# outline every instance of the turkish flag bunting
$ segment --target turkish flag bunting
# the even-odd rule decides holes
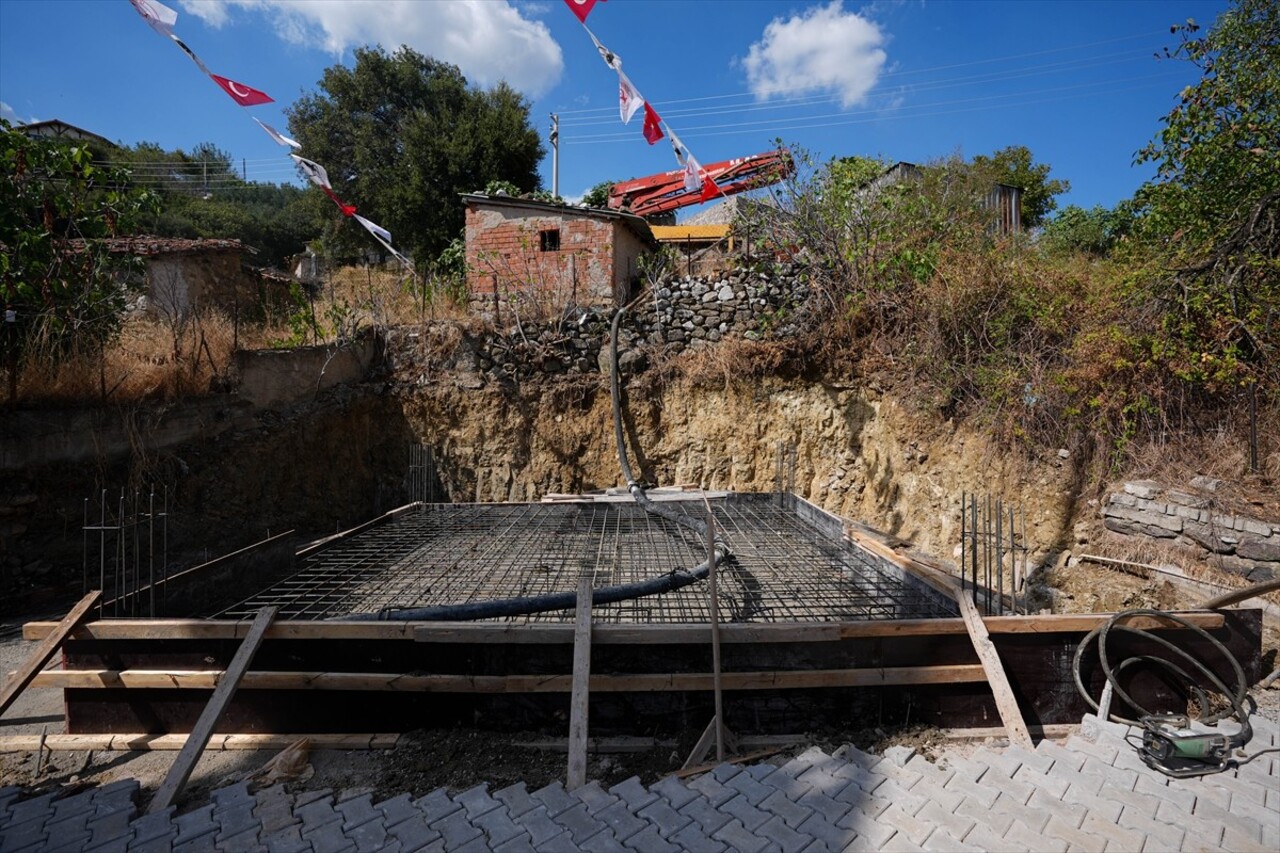
[[[581,23],[585,24],[588,16],[598,0],[565,0],[565,3]]]
[[[628,124],[631,119],[641,106],[647,103],[624,73],[619,69],[619,92],[620,118],[624,124]]]
[[[644,115],[643,134],[650,145],[655,144],[658,140],[662,139],[664,135],[660,125],[661,120],[657,112],[646,102],[644,105],[645,117]]]
[[[713,199],[721,194],[715,182],[708,176],[704,175],[703,180],[702,189],[700,197],[700,201],[705,202]]]
[[[273,102],[273,99],[264,92],[215,74],[210,74],[211,78],[239,104],[246,107]]]
[[[155,0],[130,0],[134,8],[144,19],[151,28],[161,35],[168,36],[173,36],[173,27],[176,23],[178,15],[176,11]]]
[[[703,173],[702,167],[695,158],[691,154],[687,154],[683,167],[683,183],[684,189],[688,192],[692,192],[704,189],[700,182],[700,178]]]
[[[320,187],[325,193],[339,208],[345,216],[350,217],[355,216],[357,209],[355,206],[346,204],[327,186]]]

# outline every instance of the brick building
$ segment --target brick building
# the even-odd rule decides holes
[[[473,303],[522,297],[556,310],[568,304],[603,306],[621,305],[630,300],[638,273],[638,259],[657,246],[648,222],[632,214],[593,208],[582,208],[512,197],[469,194],[462,196],[466,207],[467,286]]]

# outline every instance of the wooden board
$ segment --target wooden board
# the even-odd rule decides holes
[[[263,639],[267,628],[277,613],[277,607],[266,607],[259,610],[225,674],[219,682],[194,728],[148,807],[148,814],[160,813],[171,806],[190,776],[224,712]]]
[[[43,637],[21,668],[11,675],[0,692],[0,714],[4,713],[13,703],[17,697],[37,675],[70,633],[86,616],[91,608],[101,596],[101,591],[93,591],[83,597],[54,628]]]
[[[400,673],[340,673],[284,671],[274,672],[258,671],[245,673],[239,680],[239,690],[318,690],[465,693],[572,693],[574,675],[416,675]],[[809,670],[721,673],[723,690],[797,689],[823,687],[962,683],[985,681],[985,671],[979,663],[912,667],[888,667],[830,670]],[[225,684],[224,670],[153,671],[139,670],[54,670],[41,673],[33,683],[35,687],[62,688],[213,689]],[[637,692],[713,690],[714,673],[645,673],[617,675],[590,675],[588,685],[591,692]]]
[[[569,644],[573,642],[574,626],[390,622],[276,622],[267,630],[266,639],[331,640],[401,640],[438,643],[482,643]],[[730,623],[720,625],[722,644],[827,642],[864,637],[934,636],[967,634],[963,619],[872,620],[807,624],[785,623]],[[81,625],[69,634],[74,639],[127,640],[214,640],[243,638],[247,630],[246,622],[187,619],[105,619]],[[592,645],[668,644],[705,643],[708,627],[705,623],[670,626],[595,625]],[[1053,633],[1086,633],[1111,618],[1111,613],[986,617],[982,619],[990,634]],[[1223,627],[1225,617],[1219,612],[1184,611],[1177,614],[1192,624],[1207,630]],[[58,622],[28,622],[22,627],[25,640],[41,640],[58,630]],[[1179,626],[1146,616],[1125,623],[1134,627],[1177,630]]]
[[[310,739],[313,749],[367,750],[393,748],[398,742],[401,735],[393,733],[372,734],[213,734],[205,746],[205,751],[256,750],[273,750],[286,748],[304,737]],[[122,751],[181,750],[190,738],[187,734],[138,734],[51,734],[46,736],[44,745],[46,749],[64,751]],[[0,735],[0,753],[27,752],[36,750],[40,735]]]
[[[569,744],[566,789],[572,791],[586,784],[589,693],[591,662],[592,620],[592,600],[593,580],[591,575],[585,573],[580,577],[577,593],[570,713]]]
[[[997,708],[1011,743],[1028,750],[1035,748],[998,654],[973,603],[963,591],[956,589],[956,601],[970,630],[970,638],[981,661],[994,695]]]

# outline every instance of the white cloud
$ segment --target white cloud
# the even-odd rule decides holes
[[[215,28],[229,24],[233,7],[259,12],[270,21],[278,36],[285,41],[322,48],[339,57],[350,48],[379,44],[391,51],[404,44],[424,54],[457,65],[471,81],[488,86],[503,80],[533,98],[542,95],[555,85],[563,71],[563,54],[544,23],[528,19],[507,0],[454,0],[450,2],[416,2],[412,0],[381,0],[375,4],[364,0],[278,0],[181,0],[182,8]]]
[[[12,123],[17,123],[20,121],[14,109],[8,104],[0,100],[0,118],[11,122]]]
[[[877,24],[866,18],[843,9],[842,0],[833,0],[828,5],[815,7],[786,19],[776,18],[767,25],[760,40],[752,45],[743,63],[752,92],[762,101],[775,96],[811,91],[828,91],[836,93],[845,109],[861,103],[878,80],[887,58],[883,46],[887,38]]]

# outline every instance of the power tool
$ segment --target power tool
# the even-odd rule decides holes
[[[1239,732],[1230,735],[1214,732],[1194,731],[1187,715],[1148,715],[1139,719],[1144,729],[1140,756],[1147,765],[1169,776],[1180,778],[1199,776],[1220,772],[1227,768],[1232,752],[1244,746],[1252,738],[1252,729],[1246,719]]]

